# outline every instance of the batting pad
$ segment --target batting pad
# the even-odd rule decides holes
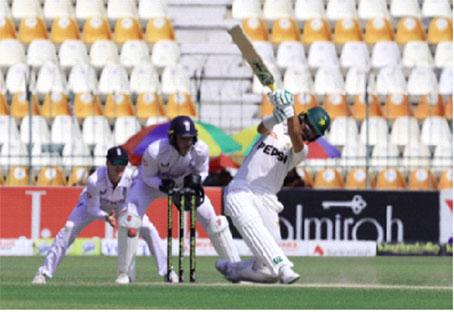
[[[226,216],[218,216],[212,219],[208,226],[206,230],[215,249],[217,253],[221,259],[229,260],[231,262],[238,262],[241,260],[237,249],[233,241],[232,235],[229,229],[229,225]]]
[[[124,227],[120,226],[118,232],[118,273],[120,274],[122,273],[129,274],[135,261],[135,257],[137,250],[139,238],[138,235],[131,238],[127,236],[128,229]]]

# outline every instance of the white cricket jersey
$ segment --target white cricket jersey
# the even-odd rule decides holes
[[[110,212],[114,211],[118,213],[120,209],[124,206],[128,189],[131,185],[133,176],[135,175],[135,170],[129,167],[126,168],[121,179],[115,188],[113,186],[109,178],[108,179],[107,167],[101,167],[89,176],[86,187],[83,190],[80,196],[79,205],[83,204],[91,215],[101,218],[107,216]]]
[[[308,148],[305,144],[303,149],[298,153],[294,153],[290,138],[286,133],[286,126],[282,123],[273,127],[269,134],[262,135],[253,147],[233,179],[229,186],[229,190],[242,189],[249,189],[255,192],[276,194],[282,188],[283,182],[288,172],[303,160],[306,156],[308,152]]]
[[[194,144],[185,156],[181,156],[178,152],[175,147],[170,144],[167,138],[163,138],[154,142],[148,146],[142,157],[142,162],[139,171],[138,177],[142,179],[145,184],[158,189],[161,183],[162,179],[172,179],[178,187],[183,186],[183,180],[186,175],[191,174],[199,174],[203,180],[208,176],[209,156],[209,148],[205,143],[199,140]]]

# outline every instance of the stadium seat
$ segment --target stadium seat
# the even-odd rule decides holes
[[[45,25],[42,19],[35,17],[29,17],[21,20],[18,30],[17,38],[24,44],[28,44],[35,40],[42,39],[47,39],[47,30]]]
[[[405,94],[407,91],[407,85],[404,74],[400,65],[390,66],[381,68],[377,76],[376,83],[376,93],[381,96],[386,96],[389,94]]]
[[[75,166],[81,166],[85,167],[92,166],[93,162],[92,158],[90,154],[90,150],[86,143],[79,141],[74,142],[65,144],[62,153],[61,163],[65,170],[69,170],[71,168]]]
[[[331,21],[336,21],[341,19],[350,18],[356,18],[356,9],[355,0],[328,0],[326,11],[326,14],[327,18]]]
[[[137,97],[136,108],[136,115],[139,119],[143,121],[150,117],[165,117],[165,110],[163,104],[162,98],[158,94],[151,92],[147,92],[143,93],[139,93]]]
[[[411,41],[406,43],[403,49],[402,58],[402,63],[404,67],[410,68],[420,66],[431,67],[435,64],[428,44],[424,41]]]
[[[419,191],[424,190],[430,191],[428,190],[434,190],[436,187],[436,183],[435,178],[429,169],[425,168],[419,168],[411,171],[409,177],[408,189],[411,190],[415,190]]]
[[[377,116],[374,117],[370,117],[362,121],[360,129],[360,142],[364,144],[375,145],[380,142],[388,142],[388,126],[385,118]],[[369,127],[369,129],[366,128]],[[367,134],[368,131],[368,136]]]
[[[346,96],[345,95],[337,94],[333,93],[335,94],[326,94],[324,97],[323,104],[324,108],[331,118],[334,119],[341,117],[350,116],[351,114],[349,108],[347,104]]]
[[[68,90],[76,94],[83,93],[93,93],[97,92],[97,80],[96,73],[95,69],[88,64],[76,63],[72,68],[69,75],[68,82],[67,87],[68,85]]]
[[[452,24],[452,19],[447,18],[443,17],[439,17],[431,20],[428,29],[427,37],[428,43],[432,44],[436,44],[440,43],[444,41],[452,41],[453,37],[452,32],[453,31]]]
[[[160,89],[159,77],[157,72],[154,67],[150,64],[143,64],[137,66],[132,70],[130,80],[130,87],[129,85],[130,92],[137,94],[147,92],[152,92],[154,93],[159,91]]]
[[[411,109],[407,95],[403,94],[395,93],[397,94],[387,94],[386,101],[382,109],[382,113],[384,117],[388,119],[393,120],[399,117],[412,115]]]
[[[259,18],[247,18],[242,21],[242,28],[244,32],[251,41],[267,41],[268,39],[268,32],[267,27],[265,21]]]
[[[280,44],[279,43],[276,54],[276,59],[277,65],[281,68],[286,69],[290,67],[296,66],[298,64],[308,64],[306,59],[304,46],[301,42],[293,41],[287,41]]]
[[[411,142],[420,142],[420,132],[417,120],[413,117],[407,116],[401,116],[396,118],[392,125],[391,132],[391,143],[399,146],[403,146],[408,144]]]
[[[335,25],[334,36],[334,42],[338,45],[342,45],[350,41],[362,41],[362,35],[360,25],[356,19],[348,18],[337,20]]]
[[[303,32],[302,40],[305,45],[310,45],[318,41],[331,41],[331,32],[330,27],[327,21],[323,19],[319,18],[313,18],[305,21],[304,25]]]
[[[65,17],[61,17],[63,18],[58,18],[53,21],[51,29],[50,38],[55,44],[60,44],[66,40],[74,39],[73,40],[79,39],[79,29],[77,24],[75,20]]]
[[[74,116],[64,115],[60,115],[55,117],[52,123],[51,128],[51,142],[54,144],[64,144],[68,142],[71,142],[79,140],[80,142],[82,139],[82,134],[77,121]]]
[[[10,5],[11,1],[7,0],[0,0],[0,16],[8,18],[8,19],[12,19],[13,18],[11,14]]]
[[[21,92],[25,93],[25,92],[30,81],[30,68],[25,64],[21,63],[17,63],[9,67],[6,77],[6,90],[11,94],[13,94]]]
[[[382,17],[373,18],[368,20],[365,28],[364,39],[367,43],[371,45],[376,43],[380,41],[393,41],[394,36],[393,32],[392,27],[388,19]]]
[[[73,112],[76,117],[80,119],[83,119],[90,116],[95,116],[102,115],[101,103],[98,96],[94,96],[87,92],[83,93],[78,93],[75,95]]]
[[[383,18],[388,19],[390,18],[389,13],[387,7],[386,0],[359,0],[358,5],[358,16],[361,20],[366,21],[370,19],[377,18]]]
[[[257,53],[261,56],[262,60],[266,62],[276,63],[276,61],[274,55],[274,50],[273,45],[271,42],[267,41],[253,41],[252,44]]]
[[[157,18],[150,19],[147,23],[145,34],[145,39],[148,43],[152,44],[161,40],[175,40],[175,33],[171,22],[168,18],[164,17],[155,17]]]
[[[439,77],[438,88],[438,93],[439,93],[443,95],[447,95],[452,96],[453,80],[453,76],[452,78],[453,71],[451,67],[446,67],[448,68],[443,68]],[[433,81],[433,72],[429,72],[431,80],[432,83]]]
[[[24,166],[13,166],[9,169],[5,184],[5,186],[28,186],[29,184],[29,170]]]
[[[397,146],[385,140],[381,140],[381,141],[377,143],[374,147],[372,151],[372,155],[371,157],[370,164],[373,168],[371,169],[375,171],[385,168],[392,167],[396,167],[400,166],[399,151]]]
[[[341,155],[341,163],[342,167],[346,168],[357,167],[362,167],[366,166],[367,150],[365,145],[354,140],[350,140],[343,147]]]
[[[318,41],[311,44],[309,49],[308,56],[308,64],[311,69],[318,68],[324,66],[339,66],[339,61],[337,57],[335,46],[332,42],[326,41]]]
[[[149,50],[147,44],[142,40],[129,40],[124,42],[121,49],[120,56],[120,63],[124,66],[129,69],[142,64],[147,64],[151,63],[151,59],[149,54]]]
[[[440,144],[445,141],[452,141],[452,134],[447,121],[444,117],[436,116],[430,116],[423,120],[421,131],[421,141],[426,144],[430,146],[436,145]]]
[[[29,98],[26,98],[26,93],[20,92],[15,94],[14,92],[10,108],[11,117],[12,116],[18,119],[22,118],[29,115],[30,111],[29,102]],[[38,97],[32,94],[32,106],[31,111],[32,115],[40,115],[40,109]]]
[[[419,141],[409,141],[407,145],[405,145],[403,152],[402,162],[402,166],[407,170],[410,168],[423,167],[421,168],[430,167],[431,159],[431,154],[428,146],[424,144]]]
[[[402,45],[410,41],[425,41],[425,35],[423,26],[420,20],[414,17],[403,17],[398,23],[396,29],[395,39],[397,43]]]
[[[449,4],[449,0],[425,0],[423,1],[422,10],[422,16],[425,17],[437,17],[442,16],[450,18],[452,17],[452,10]]]
[[[108,21],[100,17],[91,17],[85,21],[83,28],[82,39],[86,44],[91,44],[99,40],[109,40],[111,37],[111,33]]]
[[[290,41],[300,41],[300,31],[296,21],[290,18],[279,18],[274,21],[271,32],[271,42],[276,45],[283,42]]]
[[[406,183],[401,173],[397,170],[393,168],[387,168],[389,169],[384,169],[379,172],[376,178],[375,188],[379,190],[404,190],[406,187]]]
[[[20,137],[16,121],[13,116],[4,115],[0,115],[0,133],[3,133],[0,137],[0,145],[10,142],[18,141]]]
[[[24,143],[19,140],[11,140],[11,141],[4,143],[1,148],[0,155],[0,166],[5,170],[11,166],[23,166],[28,165],[29,160],[27,147]]]
[[[413,67],[408,79],[407,89],[409,96],[419,96],[429,94],[438,94],[438,84],[436,76],[434,72],[431,68],[427,67]]]
[[[346,179],[345,188],[345,189],[356,190],[362,190],[367,189],[371,187],[373,183],[372,175],[367,173],[364,168],[359,167],[361,168],[353,168],[348,171]],[[370,186],[367,185],[367,177],[369,174],[369,182]]]
[[[268,96],[265,94],[263,94],[262,99],[262,103],[261,101],[259,112],[260,110],[260,117],[264,117],[272,115],[273,109],[274,108],[270,101]]]
[[[369,74],[368,70],[357,67],[351,67],[347,72],[345,79],[345,91],[347,95],[354,96],[364,94],[367,92],[366,87],[368,82]]]
[[[57,64],[58,62],[56,50],[55,45],[49,40],[35,40],[29,44],[27,55],[27,64],[33,67],[41,67],[44,63],[49,62]]]
[[[343,46],[341,51],[340,60],[340,64],[342,68],[349,68],[354,67],[359,68],[364,70],[368,70],[370,66],[370,61],[369,52],[367,46],[365,42],[358,42],[352,41],[354,42],[346,42]]]
[[[177,42],[172,40],[162,40],[157,42],[153,46],[151,59],[153,64],[158,67],[163,67],[171,65],[175,65],[179,63],[180,57],[180,49]]]
[[[106,12],[104,2],[104,0],[77,0],[75,7],[75,14],[78,21],[84,21],[88,20],[92,18],[106,18]]]
[[[398,18],[405,17],[409,16],[419,18],[421,17],[421,13],[420,8],[418,2],[418,0],[404,0],[406,1],[398,0],[391,0],[390,9],[391,16],[394,18]]]
[[[106,164],[106,157],[108,149],[112,147],[114,145],[113,141],[111,142],[102,142],[95,144],[94,148],[93,149],[93,166],[98,167],[105,166]]]
[[[433,94],[434,95],[423,95],[419,97],[419,100],[413,114],[417,119],[422,120],[429,116],[444,116],[444,109],[443,98],[441,95],[437,95]]]
[[[11,4],[11,13],[13,17],[15,20],[19,20],[30,17],[42,17],[42,12],[40,2],[40,0],[14,0]]]
[[[304,112],[313,107],[317,107],[317,101],[316,97],[312,94],[308,93],[296,93],[298,94],[294,94],[294,104],[295,114],[300,114],[298,113]]]
[[[339,66],[327,66],[325,67],[320,67],[317,71],[315,75],[314,84],[314,92],[316,95],[337,94],[345,94],[345,87],[343,77]]]
[[[288,18],[293,16],[292,1],[290,0],[264,0],[263,9],[263,17],[266,19],[271,20],[275,20],[281,18]]]
[[[128,94],[122,93],[117,93],[113,94],[107,94],[106,101],[104,109],[104,114],[108,119],[112,121],[117,118],[125,116],[130,116],[134,115],[131,98]]]
[[[96,40],[92,45],[90,49],[90,61],[91,65],[98,69],[107,66],[114,64],[118,64],[119,62],[118,49],[114,42],[109,40]]]
[[[440,173],[440,175],[437,187],[439,190],[448,189],[452,190],[453,186],[452,179],[452,168],[444,170]]]
[[[314,182],[314,189],[343,189],[344,185],[343,177],[341,175],[336,169],[330,168],[326,168],[328,169],[322,169],[317,171]]]
[[[158,124],[165,122],[169,122],[170,120],[168,117],[164,116],[149,116],[145,121],[145,122],[144,126],[148,126]]]
[[[82,124],[82,131],[83,141],[85,144],[92,145],[103,142],[112,142],[112,134],[107,118],[103,116],[87,116],[84,120]]]
[[[122,44],[128,40],[141,40],[143,36],[140,25],[139,26],[139,21],[133,18],[129,17],[124,17],[126,18],[121,18],[116,21],[114,30],[113,39],[117,44]]]
[[[71,115],[67,97],[64,93],[53,92],[45,95],[44,101],[41,110],[41,115],[49,119],[62,115]]]
[[[175,66],[166,66],[163,71],[161,75],[161,89],[162,93],[166,95],[179,92],[184,93],[190,93],[190,79],[188,74],[185,69],[182,65],[177,65]]]
[[[434,153],[431,166],[435,169],[433,170],[439,171],[441,168],[452,167],[453,161],[452,142],[444,141],[438,143],[435,147]]]
[[[444,41],[437,44],[434,57],[435,61],[435,66],[439,68],[444,68],[448,67],[448,68],[453,66],[453,61],[452,63],[453,55],[453,46],[452,42],[448,41]]]
[[[73,6],[71,0],[45,0],[43,7],[43,13],[45,20],[49,22],[58,18],[74,18],[74,11]]]
[[[3,16],[0,16],[0,40],[11,39],[15,39],[16,37],[16,32],[14,22],[10,19]]]
[[[15,64],[20,63],[25,63],[26,59],[25,50],[22,44],[18,40],[14,39],[2,39],[0,42],[0,49],[3,53],[0,53],[0,67],[7,68]]]
[[[104,95],[115,93],[129,93],[129,84],[128,75],[124,67],[120,65],[114,64],[107,64],[103,69],[101,73],[98,85],[98,90],[99,94]]]
[[[339,116],[332,121],[331,128],[328,135],[328,141],[332,144],[338,146],[343,146],[352,141],[357,142],[358,140],[358,134],[359,134],[357,125],[355,120],[351,117],[343,116]]]
[[[21,141],[27,144],[30,143],[50,143],[50,134],[48,126],[46,121],[44,117],[35,115],[31,117],[31,123],[30,120],[30,116],[23,116],[20,126],[20,131]],[[30,138],[30,132],[31,134],[31,141]],[[30,123],[31,125],[31,131],[30,128]]]
[[[366,100],[365,95],[361,94],[359,95],[355,95],[353,104],[351,108],[352,117],[358,120],[364,120],[367,114],[369,117],[382,116],[381,107],[378,96],[371,94],[370,93],[367,99],[368,107],[367,109],[366,104]]]
[[[83,167],[72,167],[69,176],[67,185],[70,186],[85,186],[88,178],[89,174],[87,169]]]
[[[312,77],[308,68],[306,65],[300,65],[296,65],[288,67],[288,68],[285,72],[283,80],[283,84],[285,88],[289,91],[294,94],[305,93],[312,93],[313,89],[313,84]]]
[[[53,166],[58,166],[61,164],[60,159],[61,159],[60,155],[54,153],[51,149],[47,148],[48,144],[34,143],[32,147],[31,154],[31,167],[32,171],[31,172],[33,176],[36,176],[38,172],[42,167]]]
[[[278,67],[274,62],[270,62],[265,60],[264,63],[272,74],[274,78],[276,88],[281,88],[283,85],[283,83],[279,68]],[[262,85],[258,78],[254,74],[252,88],[253,93],[258,94],[267,93],[271,90],[269,88]]]
[[[453,117],[453,110],[452,95],[450,96],[448,96],[446,102],[445,100],[444,112],[444,116],[448,119],[452,121]]]
[[[59,63],[62,69],[67,70],[72,67],[79,63],[84,64],[88,64],[89,60],[86,45],[82,41],[78,40],[66,40],[60,45],[59,52]]]
[[[178,93],[169,95],[168,101],[166,107],[166,116],[170,118],[174,118],[176,116],[181,115],[196,116],[197,114],[195,105],[192,98],[191,94],[185,93]]]
[[[122,18],[136,18],[138,17],[136,4],[134,0],[108,0],[107,3],[107,16],[110,21],[115,21]]]
[[[165,17],[167,16],[167,12],[166,1],[158,0],[139,0],[138,7],[138,15],[140,20],[143,21],[147,21],[154,18],[159,17]]]
[[[38,174],[37,180],[36,182],[36,186],[62,186],[66,185],[66,179],[61,168],[53,166],[54,167],[45,167],[41,168]]]
[[[259,0],[233,0],[232,5],[232,17],[235,19],[241,20],[247,18],[257,18],[261,16],[261,1]]]
[[[4,94],[0,93],[0,116],[7,115],[11,114],[10,113],[8,104],[6,98]]]
[[[42,98],[47,94],[51,92],[62,93],[67,94],[67,85],[65,75],[59,67],[57,63],[47,62],[42,65],[39,71],[36,83],[35,88],[36,93]]]
[[[114,129],[114,144],[117,145],[123,144],[133,135],[141,129],[140,124],[135,116],[122,116],[124,117],[119,117],[115,120]]]
[[[324,5],[323,1],[315,0],[296,0],[295,5],[295,17],[297,20],[304,21],[314,18],[325,18],[326,16]]]
[[[378,69],[389,66],[393,66],[397,65],[401,63],[401,59],[399,47],[394,41],[380,41],[375,43],[372,49],[371,59],[371,63],[372,67]]]

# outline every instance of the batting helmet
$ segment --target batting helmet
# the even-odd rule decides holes
[[[170,126],[168,131],[169,143],[175,146],[176,142],[176,136],[185,137],[193,137],[193,143],[197,142],[197,131],[194,123],[191,118],[187,116],[182,115],[176,117],[170,122]]]
[[[330,129],[331,120],[329,116],[325,110],[320,107],[313,107],[304,113],[300,113],[298,116],[301,124],[305,119],[318,136],[322,136],[325,132]]]

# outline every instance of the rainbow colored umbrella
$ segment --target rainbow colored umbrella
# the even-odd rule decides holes
[[[316,141],[309,143],[309,151],[307,159],[317,159],[338,158],[340,157],[340,153],[338,149],[334,146],[329,143],[324,137],[319,137]],[[260,135],[257,131],[257,127],[253,126],[244,129],[232,135],[232,136],[241,146],[241,154],[244,156],[248,155],[250,151],[254,145],[260,137]]]
[[[210,157],[216,157],[225,154],[227,155],[241,150],[241,145],[234,140],[221,129],[213,125],[197,121],[195,125],[198,133],[198,137],[208,145],[210,150]],[[128,152],[130,158],[130,162],[134,165],[140,164],[141,158],[148,145],[157,140],[162,138],[167,137],[168,130],[171,122],[166,122],[158,124],[151,125],[142,129],[131,137],[129,139],[123,146]]]

